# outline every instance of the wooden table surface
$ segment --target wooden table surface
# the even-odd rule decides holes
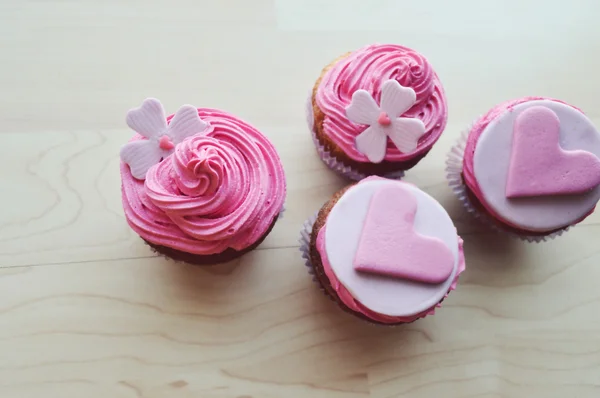
[[[563,2],[540,0],[492,2],[453,1],[188,0],[0,0],[0,181],[0,398],[119,398],[520,397],[600,397],[600,211],[559,239],[545,244],[526,244],[494,234],[466,215],[444,181],[444,155],[469,122],[498,102],[526,95],[553,96],[580,107],[600,126],[600,24],[600,3],[594,0]],[[438,314],[402,328],[373,327],[339,311],[311,282],[298,252],[298,228],[345,182],[324,167],[315,154],[304,120],[304,100],[322,66],[342,53],[373,42],[397,42],[419,50],[427,56],[444,82],[449,102],[449,126],[429,156],[406,176],[445,205],[465,240],[467,271]],[[232,264],[211,268],[199,268],[158,258],[126,225],[121,205],[118,150],[131,134],[124,122],[125,112],[148,96],[160,98],[170,112],[185,103],[228,110],[255,125],[272,139],[282,157],[288,181],[287,212],[260,248]]]

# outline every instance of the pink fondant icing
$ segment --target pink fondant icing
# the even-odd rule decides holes
[[[515,121],[512,142],[512,150],[505,195],[510,198],[584,193],[600,184],[600,161],[594,154],[582,150],[566,151],[562,149],[559,142],[560,136],[560,121],[557,115],[549,108],[542,106],[534,106],[523,111]]]
[[[342,302],[349,308],[377,322],[388,324],[404,323],[411,322],[423,317],[435,314],[435,309],[441,306],[441,302],[424,311],[408,316],[391,316],[379,313],[371,310],[356,299],[344,285],[339,280],[336,276],[328,260],[325,249],[325,233],[326,225],[318,232],[316,245],[319,252],[325,273],[332,287]],[[459,237],[459,259],[458,270],[447,294],[456,288],[460,274],[465,270],[465,260],[463,246],[463,241]]]
[[[354,123],[347,118],[345,110],[351,104],[353,94],[358,90],[366,90],[377,103],[381,103],[381,89],[383,84],[390,79],[395,80],[402,86],[412,88],[416,94],[416,102],[409,110],[400,115],[388,115],[388,117],[402,117],[420,119],[425,127],[425,133],[419,140],[417,148],[409,153],[403,153],[388,139],[384,160],[394,162],[406,161],[422,155],[429,151],[444,130],[447,119],[447,108],[445,95],[440,80],[424,57],[415,51],[399,45],[386,45],[376,44],[361,48],[335,63],[324,75],[318,88],[315,99],[317,105],[325,115],[323,123],[323,132],[354,161],[369,162],[369,158],[355,147],[355,138],[366,130],[369,126]]]
[[[155,244],[194,254],[204,255],[220,253],[229,248],[242,250],[250,246],[263,236],[280,212],[285,198],[286,186],[282,165],[275,149],[268,139],[252,126],[229,114],[218,110],[202,108],[197,111],[202,120],[208,123],[208,128],[200,134],[189,137],[175,147],[174,153],[148,170],[145,182],[134,178],[128,165],[121,161],[122,199],[126,218],[131,227],[144,239]],[[131,141],[144,139],[141,135],[135,135]]]
[[[451,290],[455,288],[458,277],[465,267],[461,239],[457,235],[452,221],[442,206],[429,195],[408,183],[376,177],[368,177],[346,191],[329,213],[325,224],[317,234],[316,248],[320,255],[326,275],[337,294],[346,306],[378,322],[385,323],[409,322],[431,313]],[[417,210],[414,220],[414,230],[421,235],[438,238],[448,247],[452,254],[452,272],[442,283],[432,284],[356,271],[353,265],[373,196],[382,188],[390,186],[400,186],[411,192],[417,200]]]
[[[557,230],[579,223],[593,212],[597,194],[591,193],[581,197],[577,195],[571,198],[563,195],[525,198],[514,200],[506,198],[506,186],[510,152],[512,144],[510,140],[505,140],[508,145],[500,147],[496,142],[482,143],[484,132],[491,132],[492,126],[496,121],[525,107],[539,105],[561,109],[569,121],[565,126],[565,140],[569,145],[569,149],[594,148],[593,153],[600,154],[600,137],[582,111],[560,100],[542,97],[525,97],[497,105],[476,121],[470,128],[465,147],[463,162],[463,179],[470,192],[477,198],[477,202],[495,219],[511,228],[530,234],[549,234]],[[477,148],[484,144],[489,147],[484,158],[488,160],[484,170],[475,170],[475,156]],[[481,173],[498,175],[493,178],[489,177],[480,181],[476,176],[477,172]],[[502,191],[502,198],[497,195],[490,195],[490,185]],[[506,156],[503,151],[509,151]],[[561,146],[563,138],[561,133]]]
[[[454,258],[452,253],[443,241],[437,238],[422,235],[415,231],[414,227],[415,215],[417,211],[417,201],[413,194],[401,185],[386,185],[379,188],[372,196],[354,260],[354,268],[359,271],[399,278],[425,283],[440,284],[449,278],[453,270]]]
[[[526,97],[519,99],[505,102],[498,105],[491,109],[483,116],[476,121],[471,128],[468,136],[465,148],[463,166],[463,176],[465,183],[469,189],[475,196],[483,207],[495,218],[514,228],[520,228],[515,224],[511,223],[494,210],[486,201],[475,177],[474,168],[474,156],[477,143],[483,132],[490,122],[515,106],[530,101],[547,99],[543,97]]]

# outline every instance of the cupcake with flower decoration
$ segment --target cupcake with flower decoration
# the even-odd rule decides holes
[[[232,115],[218,110],[184,105],[173,115],[166,117],[162,104],[157,99],[146,99],[139,108],[129,110],[126,123],[137,133],[121,150],[122,201],[126,218],[131,228],[156,251],[174,259],[197,264],[211,264],[229,261],[257,247],[270,232],[282,211],[286,192],[286,184],[282,164],[274,147],[265,136],[253,127]]]
[[[443,132],[447,121],[447,104],[442,84],[428,61],[419,53],[403,46],[388,44],[374,44],[344,55],[323,69],[307,101],[307,120],[319,155],[330,168],[351,179],[358,180],[370,175],[378,175],[392,178],[402,176],[404,171],[413,167],[427,154]]]

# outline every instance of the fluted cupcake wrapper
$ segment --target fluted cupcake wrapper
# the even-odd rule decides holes
[[[317,137],[314,128],[314,118],[312,106],[312,94],[309,94],[306,109],[306,117],[308,126],[311,133],[314,144],[321,159],[329,168],[347,178],[355,181],[359,181],[369,176],[369,175],[360,172],[346,165],[341,162],[322,146]],[[391,179],[400,179],[404,177],[404,171],[396,171],[384,175],[383,177]]]
[[[305,221],[302,228],[300,232],[300,236],[299,240],[300,246],[299,250],[309,273],[312,277],[313,282],[317,283],[320,289],[327,297],[331,299],[331,297],[327,294],[326,294],[325,290],[318,281],[314,273],[314,269],[310,259],[310,243],[312,231],[315,222],[317,218],[318,213],[317,213]]]
[[[446,160],[446,175],[449,186],[467,211],[497,232],[501,232],[524,241],[538,243],[554,239],[567,231],[570,227],[564,228],[546,235],[535,235],[519,234],[514,231],[504,227],[498,223],[488,214],[477,209],[472,203],[467,193],[467,188],[464,183],[462,175],[463,171],[464,153],[465,153],[467,140],[472,126],[469,126],[469,128],[462,132],[461,137],[451,149]]]

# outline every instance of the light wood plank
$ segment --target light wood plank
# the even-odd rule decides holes
[[[209,397],[250,396],[321,396],[358,397],[367,395],[367,376],[362,358],[366,349],[360,337],[378,331],[366,324],[354,327],[353,320],[334,308],[311,280],[295,249],[258,250],[239,261],[217,268],[201,268],[157,258],[9,268],[0,272],[0,289],[3,299],[0,308],[0,389],[20,397],[34,397],[42,389],[53,391],[85,391],[86,397],[127,395],[127,390],[140,390],[139,396],[205,396]]]

